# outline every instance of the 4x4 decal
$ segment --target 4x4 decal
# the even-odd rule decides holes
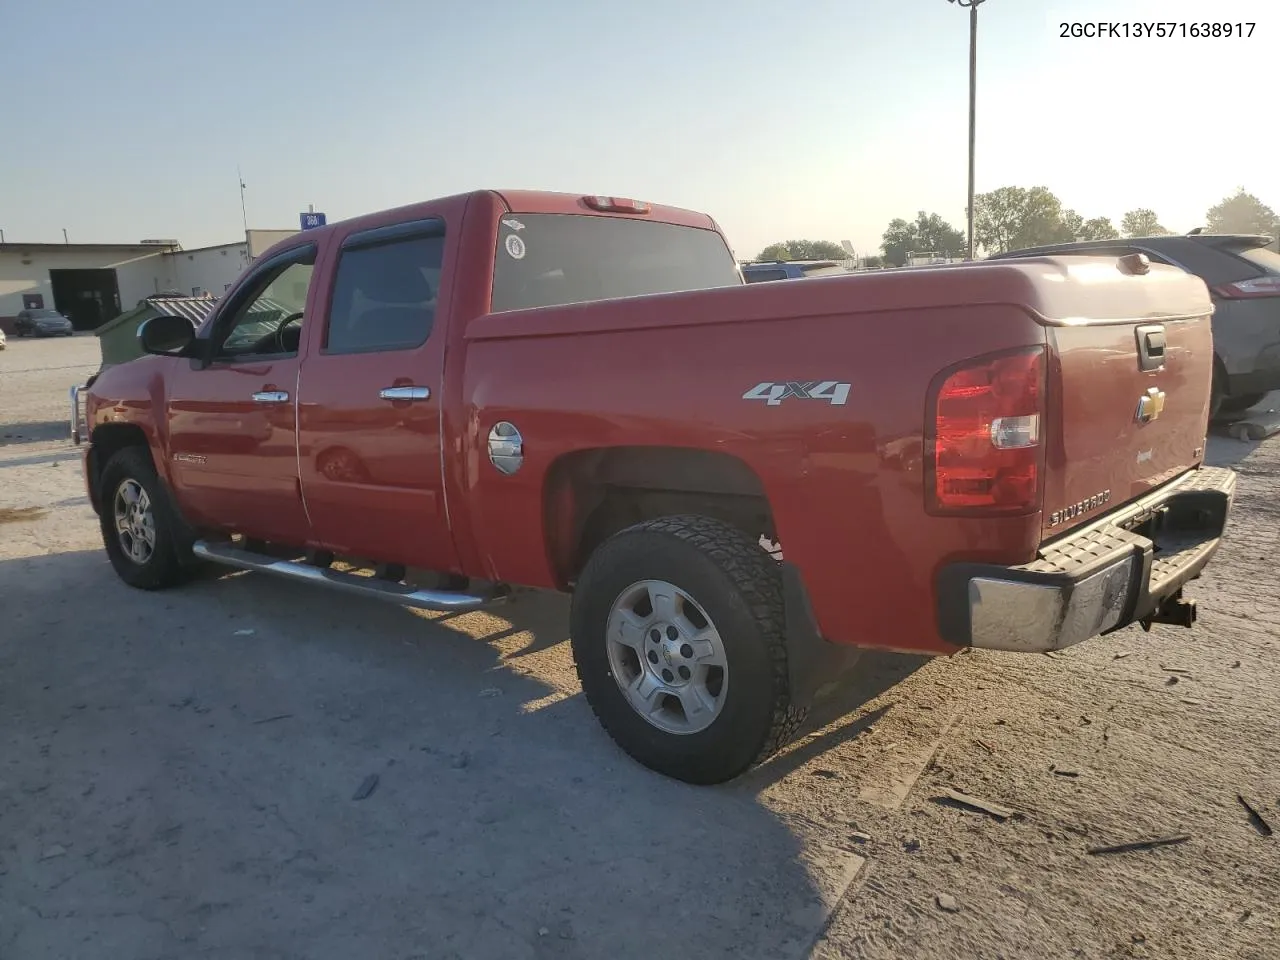
[[[803,399],[826,400],[833,405],[845,405],[851,388],[851,383],[832,381],[813,381],[807,382],[791,381],[789,382],[761,382],[742,395],[744,400],[765,400],[767,405],[773,406],[780,405],[783,400],[789,397]]]

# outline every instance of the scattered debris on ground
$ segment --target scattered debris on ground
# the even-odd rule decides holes
[[[1180,844],[1193,838],[1189,833],[1172,835],[1117,844],[1091,847],[1086,850],[1089,855],[1099,855],[1125,853],[1153,849],[1164,846]]]
[[[352,797],[352,801],[360,801],[369,797],[377,788],[379,781],[379,774],[369,774],[362,782],[355,792]]]
[[[947,789],[933,799],[938,802],[948,805],[957,805],[978,812],[984,813],[1002,821],[1013,817],[1017,815],[1013,809],[997,803],[968,795],[952,789]]]
[[[1273,833],[1273,829],[1266,819],[1262,816],[1259,806],[1253,803],[1242,794],[1237,793],[1237,799],[1248,813],[1251,824],[1263,837],[1270,837]]]

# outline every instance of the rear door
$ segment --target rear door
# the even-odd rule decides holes
[[[435,318],[446,316],[447,298],[440,295],[446,272],[444,219],[432,218],[352,232],[341,243],[322,327],[312,332],[299,386],[299,459],[302,489],[316,542],[340,554],[434,570],[452,570],[456,562],[444,501],[441,438],[441,383],[445,329]]]

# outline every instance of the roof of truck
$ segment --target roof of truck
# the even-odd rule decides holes
[[[491,190],[472,191],[373,212],[334,222],[293,235],[272,247],[272,251],[289,249],[307,242],[314,242],[316,237],[340,228],[344,231],[365,226],[376,227],[419,216],[429,216],[431,211],[450,204],[465,204],[475,198],[486,196],[497,199],[514,214],[575,214],[645,220],[713,230],[719,229],[714,219],[705,214],[679,207],[646,203],[648,208],[645,213],[634,213],[594,210],[586,203],[588,196],[621,200],[621,195],[575,194],[562,192],[519,190]]]

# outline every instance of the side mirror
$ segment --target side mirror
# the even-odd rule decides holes
[[[195,332],[190,321],[184,318],[172,315],[159,315],[143,322],[139,327],[137,333],[138,340],[143,350],[149,354],[178,357],[187,355],[195,340]]]

